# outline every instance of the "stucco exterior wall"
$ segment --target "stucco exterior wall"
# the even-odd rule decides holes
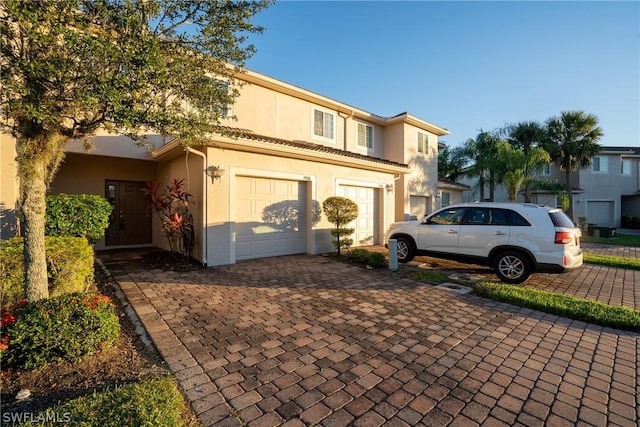
[[[15,161],[16,155],[15,140],[10,134],[0,133],[0,231],[0,240],[9,238],[14,236],[17,230],[16,215],[16,204],[19,197],[19,182],[17,178],[17,166]]]
[[[287,94],[280,93],[256,84],[245,84],[240,90],[240,94],[232,108],[232,112],[236,120],[228,119],[223,121],[224,125],[250,130],[257,134],[265,135],[288,140],[306,141],[375,157],[383,157],[385,142],[387,140],[386,129],[372,121],[361,118],[355,117],[350,113],[346,113],[330,108]],[[313,132],[313,115],[314,109],[332,113],[334,117],[334,140],[330,141],[315,136]],[[357,146],[357,123],[369,125],[373,130],[373,148]]]
[[[385,173],[296,159],[287,159],[268,155],[235,151],[210,147],[207,151],[209,165],[222,165],[227,171],[221,180],[209,181],[207,190],[209,209],[207,214],[206,227],[208,246],[207,255],[208,265],[223,265],[235,262],[234,255],[235,203],[234,194],[235,184],[238,176],[252,176],[306,182],[310,201],[320,203],[329,197],[337,195],[340,184],[374,188],[378,195],[381,218],[377,226],[377,231],[380,241],[373,243],[380,244],[384,231],[394,219],[393,202],[393,193],[385,191],[385,185],[394,183],[393,173]],[[330,252],[334,250],[331,240],[330,231],[332,226],[322,214],[320,221],[313,226],[307,236],[307,252],[313,254]]]

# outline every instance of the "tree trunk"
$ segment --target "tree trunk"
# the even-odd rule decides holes
[[[64,152],[63,148],[67,138],[58,133],[53,132],[33,138],[18,139],[17,144],[17,159],[20,196],[20,206],[23,224],[22,231],[24,242],[25,280],[24,284],[26,296],[29,301],[34,301],[49,298],[47,268],[45,250],[45,230],[46,192],[51,181],[64,157]]]
[[[46,161],[42,156],[35,155],[32,157],[18,156],[18,171],[20,179],[20,188],[24,243],[25,279],[24,285],[28,301],[35,301],[49,297],[46,259],[45,252],[45,215],[46,205],[45,201],[46,191],[47,168]]]
[[[572,171],[569,170],[565,171],[566,177],[566,183],[568,195],[569,205],[568,204],[567,214],[569,218],[573,220],[573,207],[572,186],[572,179],[571,172]]]

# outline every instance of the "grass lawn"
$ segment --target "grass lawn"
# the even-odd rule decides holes
[[[41,426],[59,422],[69,425],[90,427],[95,426],[176,426],[197,425],[194,421],[190,420],[184,399],[178,389],[175,381],[170,375],[162,378],[124,385],[108,390],[94,393],[64,402],[48,409],[44,413],[33,414],[33,422],[30,418],[23,426]]]
[[[608,238],[596,238],[591,236],[583,235],[581,239],[585,243],[591,243],[613,245],[623,246],[627,246],[640,247],[640,236],[636,235],[618,234],[614,237]]]

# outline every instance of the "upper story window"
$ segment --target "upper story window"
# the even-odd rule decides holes
[[[370,149],[373,148],[373,130],[372,126],[360,123],[357,123],[357,146]]]
[[[631,159],[622,159],[621,166],[621,174],[624,175],[630,175],[631,173]]]
[[[422,132],[418,132],[417,151],[420,153],[427,154],[428,152],[428,136],[427,134]]]
[[[544,164],[543,167],[542,171],[542,175],[550,175],[550,164]]]
[[[313,133],[314,137],[327,140],[334,141],[335,129],[335,117],[333,113],[326,111],[318,109],[314,109],[313,114]]]
[[[607,173],[608,171],[608,166],[607,157],[601,156],[597,156],[592,159],[592,172],[597,173]]]
[[[230,92],[230,85],[228,81],[220,79],[215,79],[215,82],[219,89],[222,94],[228,95]],[[219,111],[222,116],[226,116],[228,117],[232,115],[232,103],[225,103],[219,107]]]

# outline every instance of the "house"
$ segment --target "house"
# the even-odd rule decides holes
[[[229,264],[246,259],[298,253],[318,254],[332,251],[331,224],[319,213],[323,200],[334,195],[345,196],[357,202],[360,214],[353,224],[355,245],[381,244],[385,228],[393,221],[408,218],[412,212],[429,212],[438,207],[437,150],[439,136],[448,135],[447,130],[405,112],[393,117],[383,117],[252,71],[235,76],[245,84],[234,104],[228,107],[229,116],[236,116],[237,120],[225,120],[225,134],[216,134],[185,151],[181,142],[161,135],[151,135],[151,148],[140,148],[127,138],[103,133],[92,138],[96,149],[87,154],[79,141],[70,141],[65,148],[67,156],[50,189],[51,193],[83,193],[104,195],[114,207],[113,217],[104,239],[96,244],[96,249],[150,246],[167,247],[158,223],[149,213],[147,200],[141,190],[149,180],[166,184],[174,177],[183,179],[195,202],[191,209],[195,225],[196,245],[192,255],[204,264],[212,266]],[[11,224],[17,192],[12,138],[4,134],[0,140],[2,153],[2,192],[0,196],[3,224]]]
[[[589,167],[574,172],[572,176],[573,188],[572,192],[574,221],[578,223],[581,217],[586,218],[586,222],[605,227],[621,227],[622,223],[621,219],[625,216],[640,216],[640,146],[602,146],[599,154],[593,158]],[[562,184],[566,182],[565,172],[560,170],[555,165],[547,165],[538,177]],[[539,191],[532,194],[532,203],[554,206],[558,205],[557,195],[547,192]],[[506,191],[503,186],[497,186],[495,201],[507,201]],[[478,198],[477,184],[469,196]],[[524,200],[521,194],[519,201]]]

